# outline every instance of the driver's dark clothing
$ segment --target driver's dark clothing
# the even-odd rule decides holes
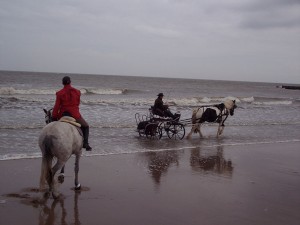
[[[168,106],[164,104],[161,98],[159,96],[155,101],[153,109],[154,110],[154,114],[164,117],[170,117],[174,119],[175,119],[175,117],[168,108]]]

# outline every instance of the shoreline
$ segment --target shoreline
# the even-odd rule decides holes
[[[174,225],[215,224],[297,224],[300,220],[300,198],[299,193],[300,187],[299,142],[291,143],[270,143],[239,146],[223,146],[203,147],[181,150],[173,150],[127,154],[86,157],[82,157],[80,163],[79,180],[82,185],[82,190],[78,192],[73,191],[74,167],[74,157],[70,158],[66,165],[65,176],[65,181],[58,189],[62,196],[57,200],[49,199],[43,202],[42,193],[37,192],[39,178],[41,159],[27,159],[0,161],[1,186],[0,197],[0,224],[57,224],[60,220],[65,222],[61,224],[148,224]]]

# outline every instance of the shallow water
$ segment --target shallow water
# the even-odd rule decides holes
[[[171,149],[179,150],[203,146],[217,146],[258,143],[299,142],[300,120],[300,105],[299,90],[289,90],[277,88],[278,84],[222,81],[132,77],[131,77],[70,74],[73,86],[80,89],[82,93],[81,113],[90,124],[90,142],[93,148],[93,152],[84,152],[85,155],[99,155],[154,151],[163,151]],[[40,151],[37,144],[38,135],[45,124],[43,108],[49,109],[53,107],[55,99],[55,91],[62,89],[61,80],[64,74],[14,72],[0,71],[0,160],[40,157]],[[238,107],[233,116],[227,119],[223,135],[218,140],[216,136],[217,126],[213,124],[204,125],[202,131],[206,137],[200,140],[197,134],[190,140],[169,140],[166,136],[159,140],[148,140],[138,135],[136,128],[135,113],[146,114],[159,92],[164,92],[165,96],[164,101],[169,102],[172,112],[181,111],[181,119],[189,119],[193,108],[203,105],[210,105],[219,103],[228,98],[236,100]],[[190,131],[190,127],[186,125],[186,132]]]

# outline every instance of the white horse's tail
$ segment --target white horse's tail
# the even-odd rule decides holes
[[[47,136],[43,140],[41,148],[42,150],[42,162],[41,166],[40,185],[40,191],[42,191],[45,187],[46,180],[51,179],[51,171],[53,155],[52,156],[51,150],[52,142],[51,137]]]

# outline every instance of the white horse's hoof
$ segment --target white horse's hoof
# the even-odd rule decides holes
[[[59,174],[58,178],[58,182],[62,184],[64,181],[64,173],[60,173],[62,174]]]
[[[75,186],[75,190],[81,190],[81,184],[79,182],[79,184]]]

